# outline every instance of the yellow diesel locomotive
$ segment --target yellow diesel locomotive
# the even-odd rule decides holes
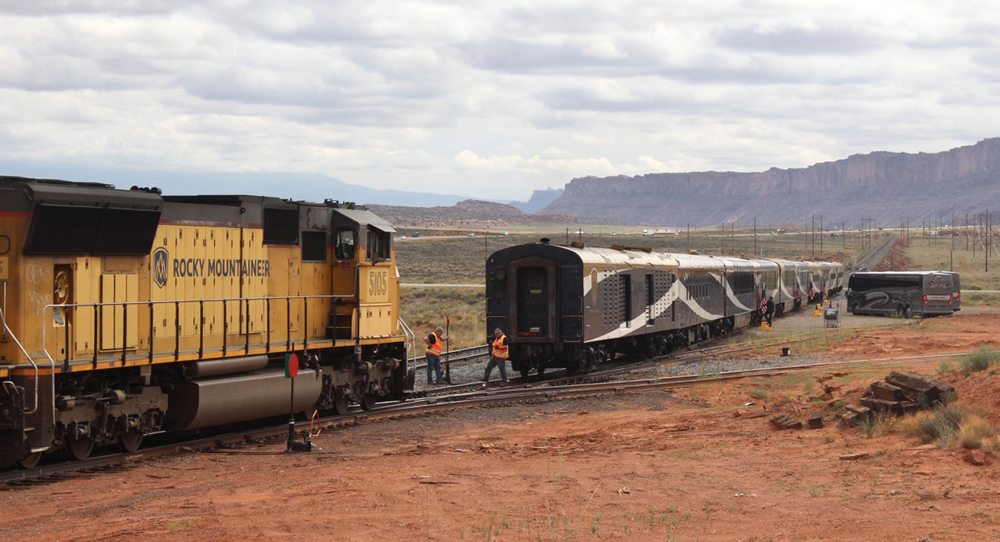
[[[332,201],[310,203],[258,196],[163,196],[157,188],[123,190],[104,184],[0,176],[0,467],[33,465],[45,454],[61,448],[78,460],[90,455],[95,446],[116,442],[126,451],[136,450],[145,435],[155,432],[192,430],[281,415],[327,410],[345,412],[352,401],[367,409],[380,399],[401,399],[414,382],[412,368],[407,368],[407,350],[414,337],[400,318],[399,282],[393,245],[394,228],[364,207]],[[291,354],[302,361],[291,405],[284,365]]]

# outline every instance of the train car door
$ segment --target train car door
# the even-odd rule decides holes
[[[655,323],[655,306],[656,300],[655,291],[654,274],[647,274],[645,277],[647,313],[647,326],[653,326]]]
[[[543,268],[537,267],[519,268],[516,279],[517,289],[517,328],[521,333],[526,332],[532,335],[543,336],[549,336],[549,295],[548,272]]]

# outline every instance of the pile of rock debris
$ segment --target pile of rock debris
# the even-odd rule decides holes
[[[933,408],[940,404],[945,404],[957,398],[954,388],[948,384],[926,376],[915,373],[902,373],[893,371],[882,381],[876,381],[866,388],[857,404],[846,404],[837,413],[835,418],[841,427],[853,427],[868,417],[887,414],[900,415]],[[771,425],[777,429],[801,429],[805,426],[802,421],[784,415],[780,415],[770,419]],[[822,428],[824,422],[822,410],[811,412],[806,423],[810,428]]]

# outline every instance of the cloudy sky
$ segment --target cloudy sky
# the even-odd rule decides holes
[[[353,184],[503,199],[527,199],[533,190],[562,186],[574,177],[712,170],[757,171],[773,167],[800,167],[870,151],[937,152],[1000,135],[1000,16],[994,2],[923,0],[866,2],[779,0],[716,1],[324,0],[0,0],[0,162],[8,166],[1,174],[24,174],[16,164],[32,164],[31,174],[51,166],[187,172],[318,172]]]

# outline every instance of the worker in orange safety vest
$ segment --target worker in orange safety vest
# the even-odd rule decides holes
[[[502,383],[505,387],[508,383],[506,367],[506,361],[509,357],[508,353],[509,347],[507,338],[499,327],[494,330],[494,340],[492,344],[492,349],[491,358],[486,367],[485,373],[483,381],[484,388],[489,381],[493,367],[498,366],[500,371]]]
[[[427,384],[435,383],[440,385],[442,381],[442,370],[440,357],[444,347],[444,340],[442,336],[444,329],[438,325],[433,333],[429,334],[425,339],[426,348],[425,353],[427,369]]]

